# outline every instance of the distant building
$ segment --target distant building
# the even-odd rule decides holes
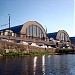
[[[45,30],[42,26],[42,25],[35,21],[29,21],[25,23],[25,24],[13,27],[9,28],[11,29],[8,28],[0,30],[0,38],[8,39],[13,40],[22,41],[20,40],[28,41],[32,41],[30,42],[35,41],[40,41],[41,40],[46,41],[46,34]],[[9,30],[10,30],[10,31],[9,32]]]
[[[50,39],[53,38],[54,40],[63,41],[67,41],[65,42],[70,41],[68,33],[64,30],[60,30],[57,32],[51,33],[47,33],[47,37]]]
[[[64,30],[60,30],[57,32],[51,33],[47,33],[47,37],[49,38],[49,41],[54,43],[57,44],[57,42],[60,44],[66,45],[64,44],[70,44],[70,41],[68,33]]]

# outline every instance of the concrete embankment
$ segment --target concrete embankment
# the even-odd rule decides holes
[[[65,54],[71,53],[75,53],[75,50],[71,49],[67,49],[57,48],[58,49],[54,48],[44,48],[37,46],[26,45],[20,44],[9,42],[0,41],[0,53],[4,53],[15,52],[27,53],[32,52],[42,52],[40,53],[45,52],[55,54],[62,54],[67,53]]]
[[[27,45],[20,44],[8,42],[3,42],[5,41],[2,42],[1,40],[0,45],[0,52],[53,52],[54,53],[56,49],[57,48],[43,48],[39,46],[35,46]]]

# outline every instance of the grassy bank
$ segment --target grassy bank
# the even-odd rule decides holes
[[[28,53],[20,52],[11,52],[7,53],[3,52],[4,53],[0,53],[1,56],[18,56],[31,55],[43,55],[50,54],[51,55],[55,53],[43,52],[26,52]]]

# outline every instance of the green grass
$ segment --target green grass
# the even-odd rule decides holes
[[[27,53],[23,52],[14,52],[4,53],[6,52],[0,53],[0,56],[15,56],[13,57],[18,56],[31,55],[44,55],[48,54],[51,55],[62,54],[66,54],[75,53],[75,52],[72,52],[75,50],[67,49],[63,49],[61,48],[57,50],[59,51],[55,53],[44,51],[46,52],[25,52]]]
[[[31,55],[44,55],[49,54],[53,54],[55,53],[43,52],[26,52],[28,53],[20,52],[10,52],[8,53],[0,53],[2,56],[18,56]]]

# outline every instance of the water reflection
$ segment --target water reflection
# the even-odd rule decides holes
[[[45,75],[45,55],[43,55],[42,58],[42,67],[43,75]]]
[[[0,57],[0,75],[75,75],[75,55],[39,55],[37,56],[31,56],[17,57]]]
[[[37,56],[35,56],[33,62],[34,63],[33,66],[34,75],[35,75],[36,71],[36,66],[37,60]]]

